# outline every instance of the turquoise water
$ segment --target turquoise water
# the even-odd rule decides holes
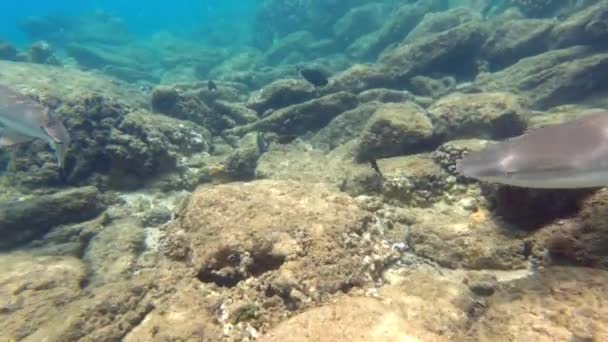
[[[144,37],[159,31],[167,31],[187,35],[199,29],[204,25],[227,22],[239,23],[250,22],[255,14],[257,0],[203,0],[199,1],[189,0],[159,1],[123,1],[119,0],[97,1],[75,1],[67,0],[45,1],[28,0],[24,1],[1,1],[0,6],[0,12],[2,16],[0,23],[0,37],[10,40],[16,45],[22,46],[28,43],[27,38],[19,28],[19,24],[25,17],[34,16],[61,15],[74,18],[91,12],[100,10],[124,19],[129,31],[139,37]]]

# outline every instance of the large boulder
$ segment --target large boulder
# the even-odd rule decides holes
[[[403,104],[395,103],[384,104],[377,109],[374,114],[368,121],[359,138],[359,142],[357,152],[357,159],[364,161],[405,154],[421,149],[424,145],[428,144],[433,136],[433,125],[426,113],[424,109],[411,102],[408,102]]]
[[[373,59],[384,49],[388,46],[405,38],[410,31],[422,20],[427,13],[431,12],[444,10],[447,6],[447,1],[441,0],[425,0],[418,1],[413,4],[405,4],[393,10],[390,16],[378,30],[362,36],[352,43],[347,50],[349,54],[361,59]]]
[[[523,58],[536,55],[545,51],[549,48],[548,38],[551,31],[555,25],[554,21],[549,20],[531,19],[519,19],[515,20],[502,20],[496,26],[492,27],[492,31],[489,37],[485,42],[481,50],[483,58],[487,60],[490,64],[491,69],[498,70],[515,63]]]
[[[575,46],[565,49],[553,50],[531,57],[523,58],[518,62],[498,72],[479,75],[476,80],[476,85],[485,91],[507,91],[520,92],[526,95],[531,99],[534,106],[541,109],[549,108],[555,106],[584,100],[593,95],[606,90],[606,84],[603,80],[608,76],[608,53],[596,52],[593,48],[581,46]]]
[[[0,249],[12,248],[43,235],[57,225],[84,221],[90,219],[99,213],[103,208],[98,191],[95,187],[84,187],[59,192],[54,194],[35,197],[20,201],[13,201],[0,203],[0,233],[3,237],[0,243]]]
[[[247,102],[247,106],[260,114],[263,114],[270,110],[275,110],[295,104],[307,101],[313,98],[315,94],[313,86],[304,80],[288,79],[282,79],[276,81],[253,93]]]
[[[4,340],[24,340],[52,317],[56,317],[58,312],[62,312],[66,304],[82,296],[81,287],[86,279],[86,267],[81,261],[74,257],[55,257],[43,256],[37,257],[25,254],[2,254],[0,258],[0,281],[3,289],[0,293],[0,312],[3,318],[0,322],[0,337]],[[64,312],[64,318],[68,313]]]
[[[455,93],[442,98],[428,108],[428,115],[433,123],[435,135],[442,140],[450,140],[458,138],[471,138],[488,137],[492,139],[500,139],[515,136],[523,133],[527,126],[526,121],[528,115],[527,102],[525,98],[510,93],[500,92],[488,93],[469,94]]]
[[[377,29],[382,25],[387,6],[378,2],[374,2],[368,4],[350,9],[347,13],[334,24],[333,29],[333,37],[340,43],[346,45],[351,44],[353,41],[361,36]],[[365,23],[365,25],[361,25],[361,23]]]
[[[554,27],[551,32],[550,43],[553,48],[560,48],[578,45],[595,45],[602,46],[608,37],[608,1],[602,0],[593,5],[586,8],[568,18]]]
[[[464,7],[456,7],[445,11],[436,12],[432,12],[425,15],[422,20],[407,36],[404,41],[410,44],[427,36],[445,31],[461,25],[465,23],[481,19],[480,14]]]
[[[119,101],[94,94],[87,94],[75,99],[67,99],[58,110],[63,122],[70,133],[72,142],[66,158],[66,165],[63,174],[58,171],[54,162],[54,157],[43,142],[39,141],[20,146],[13,151],[11,159],[3,176],[3,181],[10,186],[25,188],[37,188],[43,186],[60,186],[64,183],[82,185],[93,184],[103,188],[136,188],[153,177],[167,174],[180,168],[184,156],[209,151],[211,147],[210,142],[210,134],[206,129],[191,122],[176,119],[142,110],[134,110]]]
[[[381,105],[379,102],[373,101],[374,102],[364,103],[337,116],[324,127],[315,134],[309,141],[316,148],[327,150],[331,150],[359,136],[365,127],[366,123]]]
[[[381,193],[387,202],[410,206],[422,207],[426,207],[434,203],[445,199],[455,181],[433,160],[429,154],[418,154],[413,155],[396,157],[381,159],[377,160],[377,165],[383,176],[383,180]]]
[[[442,32],[419,39],[410,44],[403,43],[391,48],[386,49],[379,58],[379,62],[385,70],[397,84],[402,84],[414,76],[431,72],[441,72],[470,77],[478,72],[476,62],[479,51],[488,34],[486,25],[480,21],[472,21]]]
[[[243,135],[249,132],[258,130],[275,132],[281,135],[300,135],[310,131],[318,130],[324,126],[335,117],[345,111],[352,109],[358,105],[358,101],[355,95],[345,92],[339,92],[311,100],[302,103],[289,106],[273,112],[257,121],[249,124],[240,126],[227,130],[228,134]]]
[[[253,301],[268,302],[275,296],[282,298],[287,309],[307,306],[329,294],[363,285],[377,276],[378,265],[371,267],[364,259],[368,248],[376,245],[375,233],[371,233],[371,241],[364,242],[358,238],[371,229],[373,220],[369,214],[359,208],[351,197],[323,184],[292,181],[261,180],[252,182],[200,187],[178,214],[178,219],[168,230],[163,243],[165,252],[177,260],[182,260],[197,273],[198,280],[206,284],[214,284],[219,288],[236,288],[249,287],[256,282]],[[385,249],[381,248],[376,251],[379,261],[387,257]]]

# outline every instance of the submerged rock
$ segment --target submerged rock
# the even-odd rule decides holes
[[[249,300],[253,300],[265,306],[278,299],[278,307],[268,316],[275,317],[283,312],[297,310],[323,300],[330,294],[361,286],[376,278],[390,252],[379,245],[375,232],[371,231],[373,220],[367,212],[361,210],[351,197],[323,184],[291,181],[259,180],[254,182],[200,187],[177,215],[178,219],[169,229],[163,239],[164,251],[178,260],[185,259],[202,283],[215,285],[218,290],[247,287],[254,283]],[[368,253],[374,253],[377,257],[373,267],[363,260]],[[369,234],[371,239],[362,239],[362,234]]]
[[[410,206],[424,207],[443,199],[450,189],[454,184],[454,180],[449,178],[447,173],[427,154],[420,154],[401,157],[396,157],[377,160],[377,164],[383,176],[382,193],[386,201],[394,203],[404,204]]]
[[[429,77],[421,76],[414,76],[410,81],[411,87],[413,88],[412,91],[417,95],[433,98],[435,99],[445,95],[450,92],[453,91],[456,86],[456,80],[452,77],[448,76],[438,79],[434,79]]]
[[[454,93],[439,100],[428,108],[428,115],[433,123],[435,136],[443,140],[449,140],[459,138],[472,138],[489,137],[493,139],[501,139],[522,134],[527,126],[527,99],[510,93],[493,92],[495,93],[466,94]]]
[[[608,225],[605,217],[608,204],[608,192],[603,189],[581,199],[576,203],[576,209],[581,208],[578,213],[570,211],[571,218],[563,219],[557,222],[551,223],[539,230],[535,237],[536,247],[547,252],[551,262],[559,264],[570,264],[589,267],[608,269],[608,249],[606,244],[608,240]]]
[[[365,127],[366,123],[381,105],[379,102],[371,102],[361,104],[353,109],[346,111],[336,117],[318,132],[309,140],[312,145],[320,149],[331,150],[359,136]]]
[[[501,21],[495,26],[492,27],[492,32],[484,44],[481,51],[483,57],[490,63],[491,69],[495,70],[503,68],[518,62],[520,59],[538,54],[544,52],[549,49],[549,36],[555,24],[553,20],[524,19],[508,20],[506,19]]]
[[[608,339],[608,329],[606,329],[606,308],[605,297],[601,294],[608,290],[606,287],[608,276],[607,272],[595,269],[568,267],[551,267],[539,270],[534,276],[509,281],[499,285],[485,311],[459,339],[467,341],[488,340],[517,340],[523,337],[538,340],[587,341]]]
[[[307,31],[298,31],[289,34],[277,42],[266,52],[265,57],[268,63],[271,64],[279,63],[291,55],[299,53],[304,54],[310,54],[310,46],[314,44],[316,40],[313,34]]]
[[[489,212],[482,208],[477,208],[474,204],[472,209],[455,206],[446,207],[440,203],[428,208],[415,210],[411,215],[415,223],[411,225],[407,239],[408,243],[415,254],[428,258],[445,267],[452,268],[512,270],[526,268],[528,255],[526,251],[523,239],[527,236],[526,232],[514,229],[504,229],[492,219]]]
[[[593,45],[602,46],[608,37],[608,23],[606,18],[608,14],[608,2],[602,0],[591,6],[590,6],[571,16],[554,27],[551,32],[550,43],[553,48],[560,48],[578,45]]]
[[[346,92],[339,92],[302,103],[289,106],[276,111],[255,122],[245,125],[236,127],[227,131],[229,134],[241,135],[255,130],[268,131],[273,131],[280,135],[300,135],[312,130],[317,130],[323,127],[333,118],[340,114],[357,106],[358,102],[356,96]]]
[[[53,194],[40,196],[20,201],[0,203],[0,234],[3,238],[0,242],[0,248],[5,249],[14,247],[41,236],[54,227],[63,224],[85,221],[95,216],[104,208],[100,200],[98,190],[94,187],[84,187],[60,192]]]
[[[342,44],[347,45],[352,43],[353,41],[361,36],[377,29],[382,25],[387,8],[388,7],[383,4],[376,2],[350,9],[347,13],[334,24],[333,29],[333,35],[336,40]],[[361,23],[365,23],[365,25],[361,25]]]
[[[258,339],[263,342],[278,342],[282,341],[305,342],[309,341],[332,342],[366,341],[371,342],[396,341],[442,341],[446,335],[453,336],[466,325],[467,319],[465,308],[469,295],[466,287],[458,283],[421,274],[414,274],[401,284],[380,289],[378,299],[371,296],[344,296],[325,306],[309,310],[286,320]],[[431,298],[436,301],[437,305],[428,305]],[[429,286],[419,286],[424,284]]]
[[[365,103],[375,101],[383,103],[398,102],[405,102],[411,100],[418,102],[414,95],[407,91],[382,88],[375,89],[366,90],[358,94],[358,98],[361,103]]]
[[[490,143],[490,141],[479,139],[466,139],[462,140],[455,140],[449,141],[439,146],[432,154],[433,160],[451,175],[458,177],[458,180],[462,182],[467,182],[458,171],[456,166],[458,161],[464,157],[468,153],[474,151],[480,151]]]
[[[184,92],[170,86],[158,86],[152,91],[151,101],[152,109],[157,112],[179,119],[191,121],[200,124],[204,124],[211,115],[211,110],[195,93],[189,92]]]
[[[2,254],[0,258],[0,282],[2,286],[0,293],[0,337],[4,340],[24,340],[38,329],[52,317],[56,317],[58,312],[63,312],[66,318],[65,305],[81,296],[81,287],[86,278],[86,267],[79,259],[72,257],[51,257],[45,256],[37,257],[25,254]]]
[[[426,37],[409,44],[403,43],[384,51],[379,58],[379,62],[387,73],[390,73],[392,79],[399,83],[408,81],[411,77],[432,72],[442,72],[465,77],[474,76],[477,72],[476,62],[479,51],[488,34],[486,25],[478,20],[455,27],[455,28]]]
[[[313,98],[315,94],[314,88],[308,83],[302,80],[288,79],[281,79],[270,84],[252,94],[247,104],[248,107],[254,109],[257,113],[262,114],[266,113],[269,110],[276,110],[295,104],[307,101]]]
[[[447,7],[447,2],[443,0],[424,0],[411,4],[405,4],[395,9],[390,16],[379,29],[366,35],[362,36],[352,43],[347,49],[348,53],[358,58],[367,59],[374,58],[384,49],[388,46],[405,38],[410,31],[422,20],[427,13],[442,10]]]
[[[480,20],[481,18],[480,14],[464,7],[456,7],[443,11],[426,13],[423,18],[407,36],[403,42],[410,43],[423,39],[428,36],[448,30],[469,22]]]
[[[250,180],[254,178],[258,160],[265,151],[261,151],[257,141],[258,137],[258,132],[250,132],[244,136],[240,142],[238,147],[227,156],[222,162],[226,175],[233,180]]]
[[[382,69],[381,66],[374,64],[356,64],[332,77],[329,85],[324,89],[324,93],[330,93],[340,91],[347,91],[356,94],[360,93],[366,90],[381,88],[389,88],[394,87],[394,81],[391,74]]]
[[[424,109],[411,102],[403,104],[391,103],[380,106],[369,120],[360,136],[357,151],[357,160],[364,161],[405,154],[413,152],[425,148],[425,144],[430,144],[433,133],[433,126]]]
[[[239,99],[237,90],[231,87],[222,87],[221,92],[219,89],[215,91],[208,89],[208,86],[201,84],[196,84],[188,86],[175,85],[171,86],[159,86],[154,89],[152,93],[151,100],[152,109],[157,112],[172,117],[183,120],[187,120],[202,126],[214,133],[218,133],[225,129],[248,123],[254,121],[258,118],[256,113],[250,109],[245,107],[243,103],[236,103]]]
[[[107,225],[94,236],[90,239],[82,256],[83,261],[86,263],[90,270],[88,280],[89,285],[97,286],[120,281],[126,279],[136,270],[137,258],[144,249],[144,231],[135,218],[128,218],[116,220]]]
[[[529,97],[535,107],[542,109],[583,100],[596,92],[606,90],[606,84],[603,80],[608,76],[608,53],[596,53],[591,47],[576,46],[570,48],[550,51],[531,57],[523,58],[519,62],[500,71],[488,74],[480,74],[476,80],[476,84],[485,91],[510,91],[523,93]],[[594,75],[591,79],[588,75]]]
[[[18,56],[18,50],[13,46],[10,43],[0,40],[0,60],[16,61]]]
[[[61,65],[61,62],[55,57],[53,49],[50,44],[44,41],[38,41],[33,43],[30,47],[27,52],[28,61],[32,63],[44,64],[57,65]]]
[[[381,178],[368,163],[355,163],[354,157],[355,141],[350,141],[335,148],[328,153],[325,149],[312,149],[306,145],[301,146],[293,143],[282,148],[276,148],[266,153],[259,159],[255,177],[279,180],[294,180],[312,183],[323,183],[331,185],[347,193],[354,195],[380,192]]]

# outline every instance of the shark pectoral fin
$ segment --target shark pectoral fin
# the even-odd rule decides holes
[[[0,147],[9,147],[24,143],[30,142],[36,139],[32,137],[24,135],[14,131],[6,130],[0,131]]]

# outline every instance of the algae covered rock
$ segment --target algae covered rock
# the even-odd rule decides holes
[[[68,316],[52,314],[47,315],[44,320],[26,335],[28,339],[39,340],[47,338],[59,341],[94,341],[107,339],[111,340],[122,339],[141,322],[154,307],[150,297],[154,291],[154,286],[149,279],[141,280],[135,275],[132,279],[115,282],[102,286],[89,289],[89,295],[81,295],[72,301],[62,303],[62,310],[72,313]],[[157,285],[160,279],[156,278]]]
[[[309,47],[314,44],[316,39],[312,33],[303,30],[295,32],[289,34],[277,42],[266,52],[265,57],[268,63],[279,63],[291,55],[308,53]]]
[[[460,182],[464,180],[457,170],[456,166],[458,161],[464,157],[467,153],[475,151],[480,151],[492,142],[480,139],[464,139],[462,140],[454,140],[446,142],[439,146],[432,154],[433,160],[451,175],[458,177]]]
[[[500,22],[492,28],[492,32],[482,47],[482,55],[490,64],[493,69],[500,69],[518,62],[520,59],[538,54],[546,51],[549,47],[549,35],[555,24],[552,20],[526,19],[518,19],[516,20],[504,20]]]
[[[409,100],[415,101],[415,96],[407,91],[382,88],[376,88],[363,91],[358,94],[358,98],[361,103],[365,103],[375,101],[383,103],[396,102],[405,102]]]
[[[366,123],[373,115],[382,104],[378,102],[364,103],[356,107],[341,114],[336,117],[318,132],[309,140],[312,145],[320,149],[331,150],[359,136],[365,127]]]
[[[535,237],[537,248],[547,251],[552,262],[560,264],[567,263],[581,266],[608,269],[608,250],[606,246],[608,239],[608,227],[605,220],[606,208],[608,204],[606,190],[602,189],[597,192],[579,199],[574,211],[570,211],[571,218],[558,223],[549,224],[538,231]],[[575,212],[580,206],[580,211]]]
[[[371,231],[371,241],[365,242],[359,238],[371,228],[372,217],[360,209],[351,197],[323,184],[292,181],[260,180],[252,182],[200,187],[178,214],[178,219],[169,229],[163,243],[169,251],[177,249],[186,251],[180,254],[196,273],[199,280],[206,284],[215,284],[219,289],[246,286],[253,281],[257,284],[251,298],[264,303],[280,297],[287,309],[294,309],[322,299],[327,295],[342,290],[360,286],[374,279],[378,269],[368,268],[363,260],[369,247],[376,245],[376,234]],[[382,247],[376,246],[379,262],[385,258]]]
[[[2,40],[0,40],[0,60],[4,60],[13,61],[17,60],[18,54],[18,50],[13,46],[9,43]]]
[[[395,82],[404,82],[414,76],[439,70],[456,75],[467,77],[477,74],[477,67],[476,62],[479,51],[488,34],[487,27],[481,21],[473,21],[439,33],[418,40],[409,44],[403,43],[384,51],[379,58],[379,62]]]
[[[377,164],[383,175],[382,194],[387,201],[405,204],[409,206],[427,206],[442,199],[452,186],[455,180],[449,178],[447,173],[427,154],[419,154],[410,156],[387,158],[377,160]]]
[[[385,5],[377,2],[373,2],[362,6],[352,8],[341,18],[333,25],[333,34],[336,40],[343,44],[349,44],[361,36],[378,28],[382,25],[384,17],[383,16],[387,9]],[[361,23],[366,23],[365,25],[361,25]]]
[[[366,59],[375,57],[384,49],[388,46],[405,38],[410,31],[423,19],[426,14],[430,12],[444,10],[447,6],[447,2],[443,0],[425,0],[419,1],[412,4],[406,3],[393,10],[390,16],[378,30],[362,36],[352,43],[348,48],[348,53],[358,58],[362,58]]]
[[[88,279],[89,285],[98,286],[102,284],[117,282],[126,279],[136,270],[138,257],[144,248],[145,232],[134,217],[125,219],[118,219],[108,224],[90,239],[82,256],[82,259],[90,269]]]
[[[119,130],[114,131],[105,152],[108,156],[112,166],[109,171],[114,177],[115,185],[131,187],[138,186],[143,179],[175,170],[179,167],[181,158],[186,155],[209,151],[211,147],[210,143],[211,135],[205,128],[186,121],[177,120],[160,115],[156,115],[145,111],[134,111],[127,114],[118,126]],[[129,185],[120,183],[121,178],[126,181],[136,181]]]
[[[429,142],[433,135],[433,125],[422,108],[410,102],[403,104],[391,103],[383,105],[376,110],[374,114],[368,121],[364,129],[359,138],[359,144],[357,150],[357,160],[363,160],[376,159],[403,154],[423,148],[425,144]]]
[[[201,100],[195,93],[191,92],[181,91],[175,87],[165,86],[160,86],[155,88],[152,94],[151,101],[152,109],[157,112],[182,120],[188,120],[200,124],[209,124],[209,120],[211,116],[211,110],[204,101]],[[208,125],[210,128],[214,125]]]
[[[241,135],[255,130],[268,131],[273,131],[280,135],[300,135],[310,131],[317,130],[321,128],[338,115],[357,106],[358,102],[357,98],[352,94],[345,92],[340,92],[310,100],[306,102],[289,106],[276,111],[255,122],[245,125],[236,127],[227,131],[232,134]]]
[[[605,85],[602,80],[607,71],[608,53],[596,52],[593,48],[582,46],[575,46],[569,48],[549,51],[535,56],[524,58],[518,62],[498,72],[487,74],[480,74],[476,80],[476,84],[485,91],[511,91],[523,93],[531,99],[533,105],[540,109],[544,109],[555,106],[584,100],[595,92],[605,90]],[[591,79],[588,75],[594,75]]]
[[[0,233],[3,237],[0,243],[0,248],[7,248],[22,244],[45,234],[54,227],[63,224],[85,221],[95,216],[103,209],[98,190],[94,187],[85,187],[62,191],[53,194],[40,196],[20,201],[12,201],[0,203]]]
[[[73,100],[67,100],[58,111],[71,136],[71,145],[62,179],[53,161],[53,157],[42,144],[37,142],[21,146],[15,150],[3,177],[5,183],[17,187],[32,188],[53,185],[58,186],[64,183],[84,185],[94,184],[104,188],[110,187],[135,189],[151,178],[174,171],[179,167],[183,156],[203,152],[210,151],[210,133],[202,127],[190,122],[175,119],[141,110],[134,110],[122,103],[111,98],[90,94]]]
[[[250,132],[243,137],[240,142],[238,147],[227,156],[224,159],[222,163],[224,168],[224,172],[232,179],[239,180],[248,180],[253,179],[257,165],[257,162],[263,152],[258,145],[258,134],[255,132]]]
[[[263,342],[278,342],[282,341],[305,342],[311,341],[328,342],[345,342],[422,341],[442,341],[446,333],[454,337],[467,323],[466,304],[470,296],[465,286],[457,282],[417,273],[409,275],[407,282],[385,287],[379,291],[379,298],[368,296],[344,296],[325,306],[312,309],[285,320],[258,339]],[[428,305],[431,298],[441,304]]]
[[[602,45],[608,37],[607,17],[608,13],[608,2],[602,0],[574,14],[554,27],[551,33],[550,41],[553,48],[560,48],[578,45]]]
[[[426,97],[434,98],[435,99],[445,95],[450,92],[454,89],[456,85],[456,81],[453,77],[447,76],[443,77],[439,79],[434,79],[429,77],[423,76],[415,76],[410,80],[410,84],[414,93],[421,96]]]
[[[152,109],[156,112],[161,113],[174,118],[191,121],[208,129],[215,134],[225,129],[255,121],[257,118],[257,114],[240,103],[237,103],[238,99],[238,94],[232,94],[232,92],[238,92],[234,88],[224,87],[216,94],[200,84],[188,86],[177,85],[167,86],[157,86],[152,93],[151,100]]]
[[[494,139],[500,139],[520,135],[526,129],[527,109],[527,102],[525,98],[509,93],[494,92],[496,93],[465,94],[455,93],[442,98],[428,108],[428,115],[433,123],[435,135],[444,140],[459,138],[473,138],[488,137]]]
[[[66,304],[81,296],[81,287],[86,278],[87,271],[85,265],[76,257],[55,257],[43,256],[37,257],[25,254],[3,254],[0,258],[0,281],[3,289],[0,293],[0,312],[3,318],[0,322],[0,338],[7,340],[24,340],[38,329],[52,317],[57,316],[57,312],[63,310]]]
[[[61,63],[54,54],[53,49],[50,44],[45,41],[38,41],[33,43],[30,47],[27,52],[27,57],[29,62],[41,64],[60,65]]]
[[[258,91],[252,94],[247,104],[247,106],[262,114],[271,109],[275,110],[295,104],[310,100],[314,97],[314,88],[309,83],[302,80],[288,79],[282,79],[271,83]]]
[[[374,193],[379,193],[381,186],[381,177],[369,164],[356,162],[354,155],[356,147],[356,142],[351,140],[327,152],[326,147],[321,144],[320,148],[310,148],[309,143],[292,143],[288,145],[273,148],[259,158],[255,177],[279,180],[294,180],[313,183],[324,183],[335,187],[349,194],[354,195]],[[310,142],[315,144],[314,139]]]
[[[442,209],[440,205],[418,211],[413,215],[415,222],[410,228],[407,240],[414,253],[437,262],[439,265],[450,268],[489,269],[509,270],[526,268],[528,255],[524,241],[526,232],[513,229],[501,229],[491,218],[489,212],[481,208],[473,208],[473,212],[458,206]]]
[[[424,38],[433,34],[445,31],[461,25],[465,23],[481,19],[480,14],[463,7],[456,7],[443,11],[435,12],[431,12],[425,15],[422,19],[408,35],[404,41],[410,43]]]
[[[603,340],[608,338],[605,299],[601,294],[607,291],[608,272],[596,269],[576,267],[552,267],[538,270],[532,277],[522,277],[499,285],[487,309],[463,335],[462,340],[517,340],[523,336],[536,340]]]
[[[357,94],[363,91],[378,88],[389,88],[394,86],[394,81],[391,75],[384,70],[379,66],[375,64],[354,64],[354,65],[332,77],[329,85],[325,87],[324,91],[328,93],[339,91],[346,91]]]

